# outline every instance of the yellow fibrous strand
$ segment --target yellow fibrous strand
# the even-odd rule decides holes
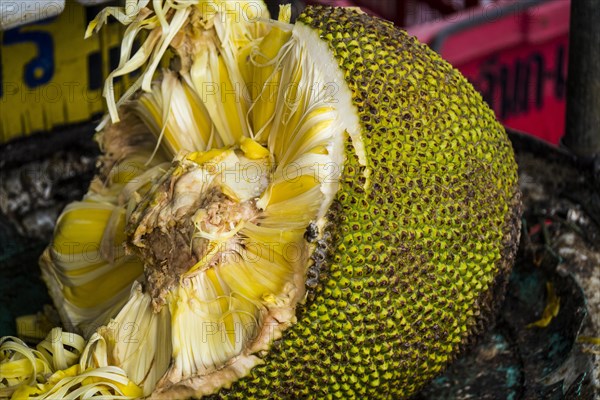
[[[250,61],[258,68],[254,68],[253,80],[251,84],[253,104],[252,113],[252,123],[255,130],[255,136],[261,138],[268,136],[278,106],[277,101],[280,88],[281,69],[279,53],[291,37],[291,32],[275,27],[264,37],[257,49],[252,53]]]
[[[543,311],[540,319],[527,325],[528,328],[538,327],[539,328],[544,328],[548,326],[554,318],[558,315],[560,308],[560,299],[557,295],[553,284],[549,282],[546,284],[547,294],[546,305]]]
[[[153,91],[142,96],[136,106],[140,116],[160,141],[164,141],[172,157],[180,151],[195,151],[205,149],[211,145],[211,141],[216,139],[212,138],[212,124],[206,109],[196,96],[195,91],[185,83],[180,81],[174,73],[165,71],[162,82],[156,83]],[[155,87],[160,84],[160,91]]]
[[[47,261],[46,280],[61,290],[63,301],[62,306],[69,315],[69,323],[76,325],[90,323],[99,316],[124,302],[127,298],[131,282],[143,274],[143,264],[134,257],[128,256],[121,250],[125,239],[123,232],[125,215],[119,212],[120,208],[110,204],[89,200],[73,203],[67,207],[57,222],[54,240],[44,256]],[[103,241],[108,248],[102,251]],[[114,232],[106,228],[114,225]],[[109,235],[110,241],[106,240]]]
[[[63,332],[61,328],[54,328],[46,338],[36,346],[36,350],[32,350],[23,342],[17,338],[7,337],[0,339],[0,398],[25,399],[33,397],[37,399],[74,399],[96,395],[113,396],[125,399],[131,399],[140,397],[142,393],[141,389],[131,382],[125,375],[124,371],[117,367],[111,367],[87,370],[79,364],[81,354],[85,345],[85,340],[79,335]]]

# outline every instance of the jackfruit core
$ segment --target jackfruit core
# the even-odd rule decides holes
[[[185,16],[191,21],[171,44],[179,56],[180,71],[164,70],[149,91],[129,100],[113,118],[120,121],[106,126],[99,139],[105,151],[103,172],[92,185],[85,199],[68,207],[59,220],[56,238],[43,257],[43,273],[65,324],[91,337],[81,359],[81,370],[118,366],[145,395],[165,393],[175,388],[180,396],[209,394],[243,376],[261,360],[254,355],[267,349],[295,319],[295,307],[304,297],[312,246],[306,238],[307,227],[321,227],[336,193],[349,134],[356,154],[362,158],[358,119],[342,74],[325,42],[320,41],[316,33],[303,25],[289,25],[289,6],[278,21],[255,20],[241,35],[223,36],[219,20],[207,22],[205,15]],[[89,245],[78,248],[67,245],[84,237]]]

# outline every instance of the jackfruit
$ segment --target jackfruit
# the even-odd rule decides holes
[[[350,8],[308,7],[293,26],[290,22],[290,6],[282,7],[278,21],[268,20],[265,5],[255,1],[192,0],[128,0],[125,8],[106,8],[89,27],[95,31],[112,15],[128,26],[123,42],[121,63],[105,83],[109,114],[100,126],[101,167],[84,200],[70,204],[59,219],[54,239],[41,259],[42,272],[66,328],[78,333],[54,339],[52,351],[38,354],[13,337],[0,343],[0,397],[37,398],[137,397],[164,398],[406,398],[434,377],[484,330],[503,291],[519,240],[521,207],[512,148],[501,125],[471,85],[438,55],[389,23]],[[111,80],[146,65],[146,69],[116,103]],[[132,56],[134,39],[144,30],[145,42]]]

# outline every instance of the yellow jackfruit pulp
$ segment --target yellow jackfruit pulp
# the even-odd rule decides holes
[[[91,392],[109,396],[167,398],[211,396],[237,398],[391,398],[408,397],[439,372],[483,330],[504,287],[518,241],[520,203],[512,148],[500,124],[468,82],[439,56],[387,22],[349,8],[308,7],[295,25],[289,24],[290,7],[283,7],[279,21],[267,21],[264,4],[249,1],[153,2],[132,0],[129,9],[107,8],[91,26],[101,26],[109,13],[128,25],[121,64],[108,80],[106,93],[113,122],[105,122],[99,135],[102,167],[85,199],[69,206],[58,221],[55,237],[42,259],[42,270],[64,324],[89,339],[85,347],[61,340],[54,351],[74,348],[78,356],[52,366],[54,353],[29,354],[22,343],[9,339],[0,344],[0,395],[79,397]],[[110,79],[138,68],[148,61],[148,68],[118,104],[114,103]],[[154,74],[169,45],[177,56],[170,69]],[[132,40],[141,29],[150,31],[138,53],[131,55]]]

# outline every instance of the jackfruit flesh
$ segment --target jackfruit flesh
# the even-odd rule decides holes
[[[396,398],[409,396],[438,373],[483,330],[502,291],[518,242],[520,205],[513,151],[503,130],[481,98],[457,71],[390,23],[369,16],[356,9],[308,7],[295,25],[289,24],[290,6],[282,7],[278,21],[268,20],[265,5],[252,1],[128,0],[125,8],[108,7],[90,24],[90,30],[100,28],[110,14],[126,25],[120,65],[108,78],[105,91],[110,113],[99,128],[98,139],[103,151],[100,170],[84,200],[70,204],[59,218],[53,241],[41,259],[42,273],[66,329],[77,333],[67,334],[56,327],[35,351],[14,337],[0,341],[0,398],[85,398],[95,395],[105,398],[183,398],[208,396],[239,398]],[[146,66],[133,86],[116,103],[111,79]],[[133,40],[144,30],[144,43],[132,55]]]

